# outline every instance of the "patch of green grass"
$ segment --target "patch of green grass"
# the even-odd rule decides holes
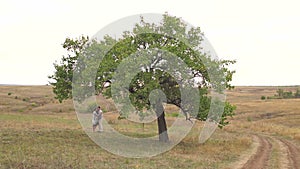
[[[173,112],[171,113],[166,113],[166,117],[178,117],[179,115],[179,113],[177,112]]]

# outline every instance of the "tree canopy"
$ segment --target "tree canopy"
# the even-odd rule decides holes
[[[203,121],[207,120],[210,108],[222,102],[224,104],[221,118],[210,117],[221,128],[229,123],[227,119],[228,116],[233,116],[234,106],[223,100],[214,100],[213,104],[211,91],[222,94],[223,90],[234,88],[230,83],[234,72],[228,68],[230,64],[234,64],[236,61],[228,60],[217,60],[211,57],[210,54],[202,50],[201,43],[203,42],[204,36],[199,27],[195,28],[190,28],[179,18],[164,14],[161,24],[147,23],[142,16],[140,22],[135,25],[133,30],[124,32],[122,37],[117,39],[107,35],[101,40],[92,39],[82,36],[77,39],[73,39],[67,38],[62,46],[70,53],[63,57],[60,63],[55,63],[54,66],[56,70],[49,78],[55,80],[51,82],[56,97],[60,102],[66,99],[74,97],[74,99],[80,102],[91,95],[100,93],[107,97],[112,97],[117,104],[120,105],[120,113],[122,117],[127,117],[129,112],[135,110],[142,117],[146,116],[147,110],[154,108],[158,121],[158,127],[161,141],[168,141],[166,124],[164,116],[163,103],[177,105],[186,116],[187,120],[194,118]],[[72,85],[79,85],[82,90],[72,90]],[[86,91],[93,89],[94,93]],[[112,84],[105,87],[106,83]],[[92,75],[91,72],[97,72]]]

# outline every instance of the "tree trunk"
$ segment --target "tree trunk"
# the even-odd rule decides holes
[[[167,127],[165,117],[164,109],[162,103],[158,103],[157,105],[156,103],[156,111],[157,119],[158,129],[159,137],[159,141],[164,142],[168,142],[169,140],[168,134],[167,131]]]
[[[158,117],[157,121],[158,119],[158,127],[159,137],[159,141],[166,142],[170,141],[169,140],[168,136],[166,123],[165,118],[165,114],[164,112]]]

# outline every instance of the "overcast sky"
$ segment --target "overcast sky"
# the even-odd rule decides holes
[[[49,0],[1,0],[0,5],[0,84],[48,84],[47,76],[53,74],[53,62],[60,59],[65,52],[61,45],[66,37],[76,38],[81,35],[93,36],[98,31],[106,25],[126,16],[147,13],[163,13],[167,11],[171,15],[180,17],[194,26],[200,26],[205,35],[212,45],[220,58],[238,60],[234,68],[237,72],[234,76],[233,85],[300,85],[300,29],[300,1],[296,0],[219,0],[176,0],[149,0],[145,1],[139,0],[107,0],[103,1],[97,0],[93,1]]]

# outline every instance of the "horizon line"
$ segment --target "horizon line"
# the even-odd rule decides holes
[[[233,85],[231,86],[238,87],[300,87],[300,84],[294,85],[296,84],[292,85],[256,85],[250,84],[246,85],[247,84],[243,85]],[[0,86],[51,86],[51,84],[0,84]]]

